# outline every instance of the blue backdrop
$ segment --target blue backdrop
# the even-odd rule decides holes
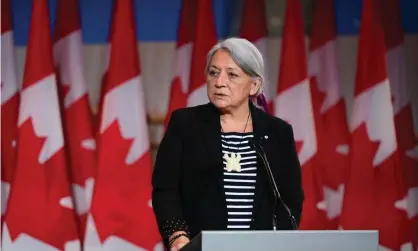
[[[181,6],[181,0],[134,0],[136,16],[138,40],[143,41],[175,41],[179,14]],[[83,41],[86,43],[98,44],[107,42],[109,24],[110,23],[112,0],[79,0],[80,5]],[[337,0],[335,5],[337,16],[337,21],[338,33],[341,35],[353,35],[358,33],[359,25],[361,14],[362,0]],[[15,43],[18,45],[25,45],[27,41],[31,11],[32,0],[12,0],[12,9]],[[214,8],[216,24],[219,37],[222,38],[228,36],[230,22],[233,17],[232,13],[236,4],[243,0],[214,0]],[[418,33],[418,0],[400,0],[402,11],[402,19],[404,32],[409,33]],[[52,27],[55,19],[55,11],[57,0],[49,0],[50,8],[51,25]]]

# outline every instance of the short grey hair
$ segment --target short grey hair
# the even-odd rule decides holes
[[[263,56],[254,44],[243,38],[237,38],[233,37],[219,42],[208,52],[206,65],[205,70],[206,75],[209,69],[212,58],[217,51],[221,49],[229,53],[235,63],[248,75],[253,78],[259,78],[261,83],[259,88],[257,91],[256,96],[260,95],[263,91],[264,84],[265,80],[264,71],[264,63]]]

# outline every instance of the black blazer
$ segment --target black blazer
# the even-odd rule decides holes
[[[204,105],[180,109],[173,112],[165,134],[161,142],[157,155],[152,179],[153,187],[152,198],[154,211],[161,233],[164,239],[166,232],[163,226],[174,219],[186,222],[192,237],[204,230],[226,230],[227,222],[227,213],[225,197],[222,181],[223,170],[222,162],[220,116],[213,104],[209,103]],[[250,102],[250,107],[253,123],[254,139],[263,138],[263,146],[281,195],[299,224],[302,209],[303,195],[301,180],[301,171],[294,140],[292,128],[289,124],[279,118],[268,115]],[[263,162],[259,158],[251,229],[258,230],[267,230],[272,229],[272,220],[273,194]],[[277,211],[278,222],[277,229],[293,229],[289,218],[283,206],[279,204]]]

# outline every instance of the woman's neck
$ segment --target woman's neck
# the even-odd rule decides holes
[[[250,112],[249,107],[247,106],[241,106],[240,108],[223,112],[221,114],[221,121],[227,122],[231,121],[238,122],[242,121],[246,121]]]
[[[233,131],[245,132],[252,131],[252,123],[249,106],[248,105],[244,105],[237,109],[223,113],[222,112],[220,117],[221,123],[222,128],[224,132]]]

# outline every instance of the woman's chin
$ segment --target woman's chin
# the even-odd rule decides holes
[[[214,99],[212,102],[214,106],[218,108],[219,109],[224,109],[230,106],[230,102],[228,102],[225,100],[218,99]]]

